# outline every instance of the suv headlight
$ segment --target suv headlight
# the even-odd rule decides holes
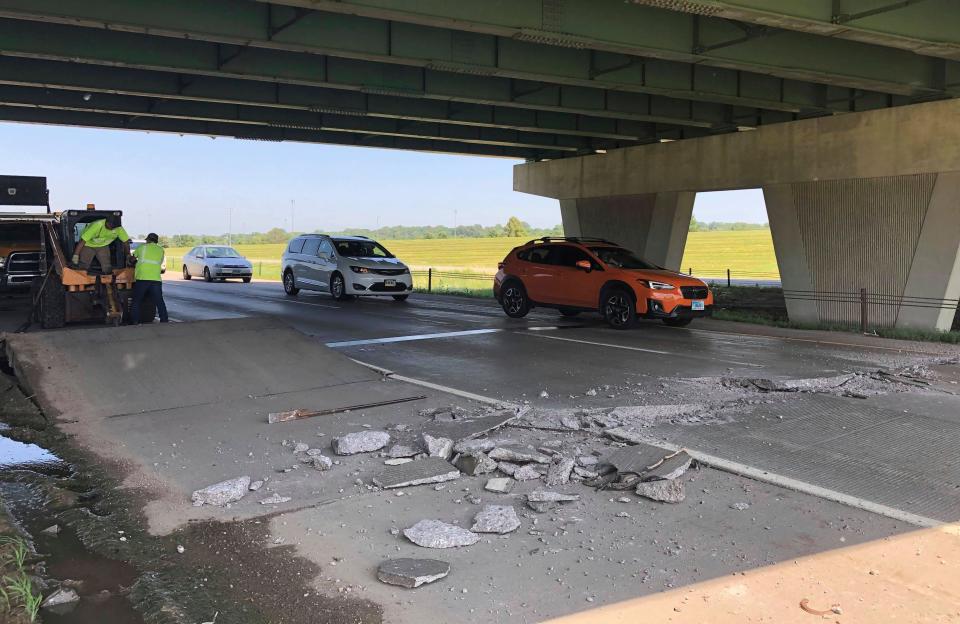
[[[677,288],[675,285],[668,283],[651,280],[638,280],[643,284],[649,288],[655,290],[674,290]]]
[[[360,273],[362,274],[371,272],[369,271],[371,270],[365,267],[355,266],[350,266],[351,270],[356,273]]]

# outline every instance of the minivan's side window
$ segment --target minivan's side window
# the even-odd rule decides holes
[[[322,239],[316,238],[310,238],[305,240],[301,253],[305,255],[312,256],[316,256],[321,240]]]
[[[294,238],[289,244],[288,248],[288,252],[293,253],[300,253],[304,245],[305,239],[299,238]]]
[[[328,258],[334,258],[334,248],[332,244],[329,239],[324,239],[320,245],[318,253],[318,256],[325,256]]]

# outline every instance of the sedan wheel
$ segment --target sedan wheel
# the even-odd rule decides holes
[[[635,306],[632,297],[624,291],[620,290],[616,290],[609,293],[605,296],[603,310],[603,315],[610,326],[616,329],[628,329],[632,324],[635,317]]]
[[[186,280],[190,280],[193,278],[192,277],[186,265],[183,265],[182,270],[183,279]]]
[[[213,281],[208,267],[204,267],[203,273],[203,277],[206,282],[211,282]]]

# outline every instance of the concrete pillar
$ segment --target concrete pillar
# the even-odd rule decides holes
[[[763,190],[790,318],[800,322],[853,324],[860,323],[861,307],[856,297],[861,288],[865,288],[873,302],[867,307],[870,325],[949,329],[956,311],[940,307],[939,301],[960,297],[960,173],[950,172],[839,180],[815,181],[765,186]]]
[[[565,199],[560,201],[564,231],[567,236],[584,236],[604,238],[628,248],[649,261],[672,270],[679,270],[689,228],[695,196],[694,192],[665,192],[640,195],[595,198]]]

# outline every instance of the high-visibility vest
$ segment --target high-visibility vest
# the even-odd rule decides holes
[[[91,222],[83,231],[80,237],[88,247],[95,248],[101,248],[107,246],[117,239],[127,243],[129,236],[123,228],[118,226],[112,229],[106,228],[106,218]]]
[[[163,248],[159,245],[154,243],[146,243],[141,245],[134,250],[134,254],[137,259],[135,270],[135,280],[140,281],[161,281],[161,268],[165,253]]]

